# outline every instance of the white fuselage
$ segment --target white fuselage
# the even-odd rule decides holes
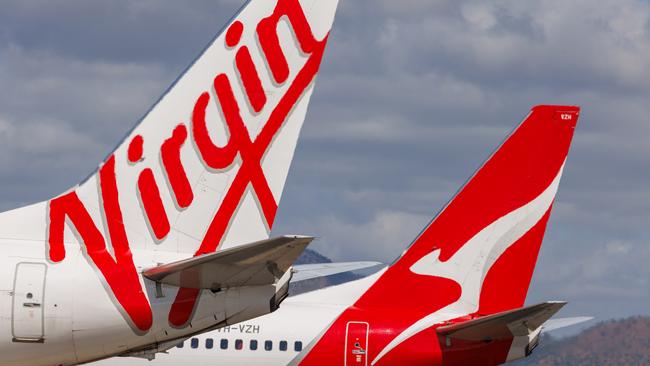
[[[320,324],[322,320],[330,318],[338,312],[325,308],[303,308],[297,304],[286,305],[276,312],[263,317],[196,336],[184,341],[181,348],[176,347],[169,350],[167,354],[158,354],[153,361],[129,357],[116,357],[93,363],[94,366],[127,366],[146,365],[157,366],[190,365],[194,366],[222,364],[227,365],[286,365],[312,340],[328,325]],[[280,342],[286,342],[286,350],[280,350]],[[257,343],[257,347],[251,347],[251,342]],[[296,342],[300,342],[298,350],[296,352]],[[241,349],[237,346],[241,341]]]
[[[231,365],[287,365],[304,349],[332,324],[340,314],[351,305],[373,284],[383,271],[363,279],[288,298],[282,304],[279,310],[256,319],[195,336],[183,342],[181,347],[175,347],[169,350],[167,354],[157,354],[155,360],[149,361],[144,359],[117,357],[96,362],[91,366],[163,366],[190,365],[194,366]]]
[[[162,286],[163,297],[157,297],[155,283],[141,277],[154,314],[154,322],[151,330],[142,335],[133,329],[117,309],[114,302],[104,289],[105,285],[87,262],[79,250],[69,250],[67,262],[54,265],[45,260],[45,247],[43,243],[26,241],[1,241],[0,248],[3,255],[0,259],[0,365],[29,366],[73,365],[121,354],[136,349],[149,347],[158,343],[184,338],[208,329],[244,321],[270,312],[270,303],[276,294],[277,285],[247,287],[216,292],[204,291],[189,324],[182,328],[171,327],[167,319],[177,288]],[[180,259],[184,255],[161,252],[134,251],[134,258],[138,270]]]

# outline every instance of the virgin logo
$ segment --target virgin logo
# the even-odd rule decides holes
[[[313,80],[319,68],[327,39],[316,40],[298,0],[279,0],[271,15],[257,23],[256,33],[271,76],[277,85],[284,85],[289,79],[290,69],[279,40],[277,30],[280,19],[287,19],[292,27],[301,51],[308,56],[304,66],[298,71],[294,80],[272,110],[270,116],[255,139],[251,138],[234,95],[231,80],[223,73],[216,75],[213,84],[217,100],[213,102],[207,90],[198,97],[193,110],[191,125],[179,124],[160,148],[161,167],[169,182],[173,199],[180,210],[192,205],[195,196],[186,174],[180,152],[188,137],[190,130],[200,158],[207,167],[214,169],[224,169],[233,165],[237,156],[241,158],[241,165],[208,228],[195,256],[216,251],[227,231],[229,224],[249,185],[255,192],[268,227],[272,227],[277,209],[277,204],[261,167],[262,157],[294,107]],[[134,265],[128,237],[123,221],[115,170],[116,158],[112,155],[99,171],[100,200],[114,254],[109,253],[106,240],[75,191],[49,201],[49,256],[51,261],[60,262],[65,259],[64,234],[66,218],[78,233],[88,258],[101,273],[109,291],[122,309],[128,322],[139,332],[147,332],[152,326],[153,319],[152,310],[140,282],[140,277]],[[245,26],[240,22],[234,22],[226,33],[225,47],[235,50],[235,64],[250,105],[255,112],[260,112],[269,106],[259,75],[247,46],[238,46]],[[149,167],[139,174],[137,189],[142,203],[143,213],[150,225],[152,233],[158,241],[165,239],[171,230],[170,225],[153,172]],[[200,290],[181,288],[170,311],[169,323],[180,328],[188,323],[197,302]],[[219,103],[229,132],[229,141],[223,146],[216,146],[209,136],[206,109],[210,103]],[[142,158],[144,138],[138,135],[129,143],[128,162],[135,167]]]

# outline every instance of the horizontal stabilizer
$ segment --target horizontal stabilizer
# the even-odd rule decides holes
[[[293,268],[294,274],[292,278],[293,283],[316,278],[329,276],[342,273],[356,271],[383,265],[381,262],[346,262],[342,263],[323,263],[315,264],[295,265]]]
[[[563,318],[551,319],[544,323],[542,333],[551,332],[560,329],[576,325],[593,320],[595,317],[573,317],[569,318]]]
[[[521,336],[527,336],[537,330],[566,304],[566,302],[547,302],[540,304],[487,316],[464,322],[438,328],[437,331],[439,335],[451,338],[470,341],[483,341],[487,339],[494,340],[505,340]]]
[[[283,276],[314,238],[301,236],[285,236],[276,238],[264,240],[253,243],[160,266],[145,270],[142,274],[147,278],[156,282],[179,287],[199,289],[210,289],[215,290],[225,288],[274,284],[277,280]]]

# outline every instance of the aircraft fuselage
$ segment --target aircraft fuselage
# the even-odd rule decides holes
[[[19,366],[73,365],[137,350],[155,347],[166,342],[187,337],[210,328],[224,326],[269,313],[275,305],[271,301],[284,297],[275,290],[283,287],[278,285],[252,286],[215,292],[203,290],[191,321],[180,329],[169,324],[168,315],[179,289],[163,285],[157,291],[156,284],[145,278],[140,279],[151,303],[154,319],[152,328],[146,333],[139,332],[117,311],[115,302],[104,289],[105,284],[87,263],[81,252],[72,250],[68,252],[69,259],[64,263],[53,265],[44,259],[44,243],[20,241],[5,241],[0,243],[0,251],[9,254],[0,258],[0,364]],[[139,272],[158,263],[181,259],[182,255],[171,253],[135,251],[133,256]],[[289,281],[287,276],[282,282]]]

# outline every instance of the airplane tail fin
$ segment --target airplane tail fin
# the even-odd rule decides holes
[[[277,209],[337,8],[338,0],[250,0],[144,117],[92,175],[66,193],[46,202],[0,214],[0,238],[33,241],[37,247],[46,243],[45,258],[55,265],[66,259],[66,252],[80,249],[98,271],[135,328],[146,332],[152,325],[152,316],[133,258],[132,249],[181,253],[198,256],[267,239],[273,226]],[[169,316],[171,324],[178,327],[187,325],[199,295],[198,289],[181,288],[177,295]]]
[[[390,307],[403,310],[395,321],[397,327],[405,330],[386,344],[376,345],[380,351],[373,360],[373,365],[382,360],[384,365],[400,352],[387,356],[392,350],[428,329],[450,320],[467,316],[477,317],[500,313],[523,306],[570,147],[579,114],[579,108],[571,106],[537,106],[427,227],[397,261],[390,266],[355,304],[355,308],[368,309],[379,315],[383,312],[371,310],[387,306],[386,299],[390,297]]]
[[[524,302],[567,157],[580,109],[572,106],[537,106],[438,215],[425,229],[406,252],[387,271],[374,286],[379,289],[398,288],[407,284],[419,288],[412,293],[431,293],[433,302],[445,297],[456,301],[458,308],[482,314],[494,314],[523,306]],[[440,291],[431,291],[430,281],[437,283],[433,288],[447,288],[445,296],[440,296]],[[431,281],[422,280],[431,277]]]
[[[400,332],[396,335],[377,336],[365,356],[370,365],[409,364],[421,363],[420,352],[438,347],[431,343],[439,338],[436,329],[450,323],[463,323],[477,318],[494,319],[486,316],[505,313],[523,306],[580,112],[577,106],[537,106],[416,239],[403,255],[384,271],[350,286],[368,289],[347,308],[324,333],[307,348],[295,361],[303,365],[332,363],[339,353],[333,352],[341,346],[340,333],[351,324],[362,324],[362,329],[379,324]],[[512,342],[506,341],[503,348],[503,357],[496,357],[503,363]],[[482,324],[478,320],[467,324]],[[492,364],[484,359],[480,364]]]
[[[47,239],[51,259],[57,261],[65,256],[64,242],[75,242],[69,225],[83,238],[105,239],[117,251],[123,247],[195,254],[203,254],[269,238],[276,213],[338,4],[338,0],[252,0],[247,2],[225,28],[155,104],[95,172],[83,182],[66,193],[47,202],[0,215],[0,237],[41,240]],[[28,220],[29,225],[13,225]]]

